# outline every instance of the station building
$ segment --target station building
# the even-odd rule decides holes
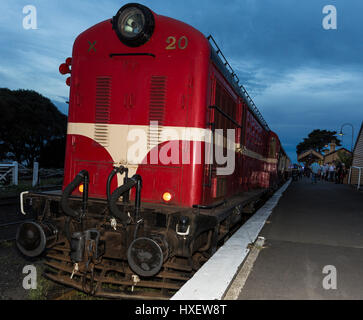
[[[362,122],[359,133],[357,137],[353,151],[353,156],[350,180],[350,183],[354,185],[358,185],[359,179],[362,186],[363,182],[363,122]]]
[[[344,156],[351,156],[352,153],[348,150],[345,148],[336,149],[336,144],[334,140],[330,143],[330,148],[328,149],[323,150],[324,156],[323,154],[323,159],[322,164],[326,164],[331,163],[335,161],[341,161]]]

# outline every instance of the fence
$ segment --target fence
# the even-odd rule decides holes
[[[9,176],[11,173],[12,179],[12,184],[17,185],[18,185],[18,177],[19,167],[17,162],[14,162],[10,164],[0,164],[0,183],[6,183]]]
[[[349,173],[348,184],[351,184],[352,170],[353,169],[358,169],[358,173],[357,190],[361,189],[360,188],[361,180],[361,176],[363,167],[352,166],[350,169]]]
[[[26,171],[30,171],[31,173],[31,170],[27,169],[23,166],[17,162],[7,163],[0,164],[0,184],[7,184],[10,182],[14,185],[18,185],[19,180],[19,167],[23,167],[24,168],[20,170]],[[39,164],[38,162],[34,162],[32,174],[32,185],[33,187],[37,185],[39,181]],[[10,174],[11,176],[11,182],[9,179]]]

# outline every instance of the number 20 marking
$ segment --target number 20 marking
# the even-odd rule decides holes
[[[177,41],[175,37],[171,36],[169,36],[166,41],[168,45],[165,49],[168,50],[175,50],[176,48],[176,43]],[[185,36],[183,36],[179,38],[178,43],[178,48],[182,50],[186,49],[186,48],[188,45],[188,38]]]

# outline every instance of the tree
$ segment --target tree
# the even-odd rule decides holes
[[[352,155],[344,152],[340,150],[339,152],[338,150],[338,156],[340,161],[345,164],[346,169],[349,169],[351,167],[353,159]]]
[[[65,139],[67,122],[67,117],[60,112],[58,110],[49,99],[34,91],[30,90],[11,90],[4,88],[0,88],[0,152],[0,159],[12,159],[29,166],[35,161],[40,161],[41,150],[49,143],[54,140],[61,139]]]
[[[50,141],[41,149],[39,163],[40,167],[45,168],[63,168],[64,166],[65,151],[66,145],[66,141],[65,137],[60,137],[62,138],[57,138]]]
[[[296,150],[297,154],[301,154],[305,151],[312,149],[320,153],[321,153],[325,146],[329,144],[334,139],[337,145],[337,146],[341,146],[341,141],[337,138],[335,136],[337,132],[336,131],[332,131],[316,129],[309,134],[307,138],[305,138],[302,142],[297,145]]]

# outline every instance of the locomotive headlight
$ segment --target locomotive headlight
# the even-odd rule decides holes
[[[124,6],[117,12],[116,16],[112,19],[113,28],[121,41],[126,45],[133,47],[137,47],[142,45],[148,41],[152,35],[154,28],[154,17],[152,12],[148,8],[144,6],[139,4],[132,3]]]
[[[145,24],[145,18],[142,12],[137,8],[130,7],[123,11],[118,20],[118,28],[123,36],[127,37],[128,38],[134,38],[140,34],[144,28]]]

